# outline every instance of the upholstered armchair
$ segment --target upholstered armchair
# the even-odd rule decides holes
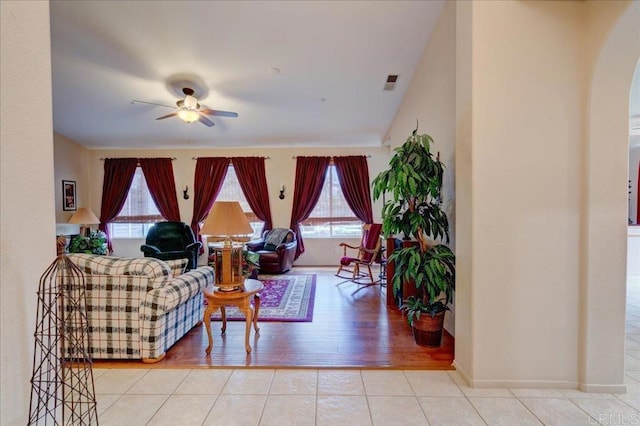
[[[279,274],[288,271],[293,265],[297,244],[295,233],[291,229],[279,228],[275,228],[265,232],[262,239],[258,240],[254,240],[247,243],[248,250],[259,254],[259,265],[260,273],[271,274]]]
[[[158,222],[149,231],[146,238],[146,243],[140,247],[145,257],[150,257],[165,260],[177,259],[184,258],[188,259],[187,270],[196,269],[199,251],[202,246],[200,242],[196,241],[193,231],[188,225],[182,222]]]

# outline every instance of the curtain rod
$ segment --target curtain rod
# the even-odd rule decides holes
[[[115,159],[128,158],[132,158],[130,157],[122,157],[106,158],[102,157],[98,159],[101,161],[103,161],[107,159]],[[141,158],[167,158],[165,157],[138,157],[135,159],[139,160]],[[173,161],[177,159],[176,157],[171,157],[170,159]]]
[[[337,157],[343,157],[341,156],[330,156],[330,159],[333,161],[334,158]],[[291,159],[296,159],[299,157],[297,156],[292,156]],[[371,158],[371,155],[367,155],[364,157],[368,158]],[[305,156],[300,156],[303,157]]]
[[[192,160],[198,160],[200,158],[217,158],[215,157],[192,157]],[[264,157],[259,157],[257,158],[262,158],[266,160],[270,159],[270,157],[268,156]],[[232,157],[228,157],[229,159],[234,158]],[[243,157],[238,157],[241,158],[245,158]]]

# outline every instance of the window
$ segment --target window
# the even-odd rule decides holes
[[[360,238],[362,234],[362,223],[353,213],[345,199],[340,186],[335,166],[331,164],[327,170],[324,185],[318,202],[308,219],[301,223],[301,232],[303,237],[315,238],[346,237]]]
[[[241,188],[233,165],[230,165],[227,172],[226,176],[216,200],[217,201],[238,201],[246,215],[255,233],[249,237],[254,238],[259,238],[264,222],[257,217],[251,209]]]
[[[155,223],[164,220],[157,208],[152,198],[141,168],[137,167],[127,198],[121,211],[117,217],[109,224],[110,228],[110,234],[112,238],[144,238],[151,226]]]

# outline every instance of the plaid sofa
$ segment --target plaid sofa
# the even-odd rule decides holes
[[[145,362],[155,362],[161,360],[172,345],[202,320],[204,311],[203,300],[203,289],[214,282],[214,270],[206,265],[183,273],[188,259],[164,261],[153,258],[120,258],[87,254],[71,254],[67,257],[85,274],[87,304],[86,309],[89,327],[90,355],[96,359],[141,359]]]

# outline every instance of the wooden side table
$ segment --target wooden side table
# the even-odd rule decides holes
[[[245,348],[247,353],[251,353],[251,347],[249,343],[250,331],[252,322],[256,332],[260,330],[257,325],[257,318],[259,313],[260,299],[258,293],[263,290],[264,286],[260,281],[252,279],[247,279],[244,284],[244,291],[223,292],[216,289],[212,292],[205,290],[204,293],[208,303],[204,315],[204,321],[208,336],[208,346],[206,350],[206,354],[210,354],[212,348],[213,342],[211,331],[211,316],[219,307],[221,311],[223,323],[222,330],[223,334],[226,329],[226,317],[225,306],[234,305],[245,314]],[[253,295],[255,303],[255,316],[254,309],[250,303],[250,299]]]

